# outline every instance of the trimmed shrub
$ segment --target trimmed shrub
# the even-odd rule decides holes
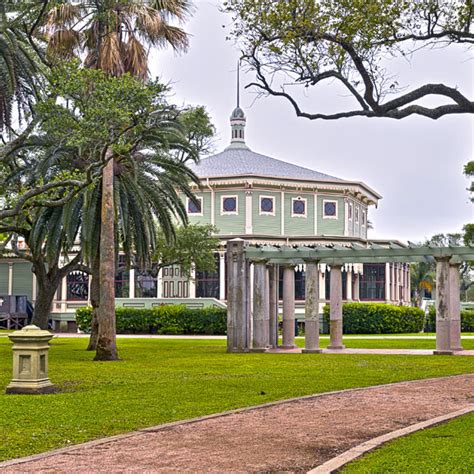
[[[116,318],[117,334],[137,334],[141,333],[154,334],[166,334],[170,335],[191,334],[222,335],[226,334],[227,316],[226,310],[221,308],[189,309],[183,305],[163,305],[149,309],[125,308],[116,308]],[[79,328],[83,331],[91,331],[92,308],[87,307],[76,310],[76,321]]]
[[[474,311],[470,310],[462,310],[461,313],[461,332],[474,332]],[[436,310],[434,306],[431,306],[427,315],[426,316],[425,325],[424,327],[426,332],[436,332]]]
[[[399,306],[377,303],[347,303],[343,305],[343,332],[346,334],[380,334],[403,333],[414,333],[421,332],[423,328],[424,318],[424,312],[419,308],[404,306]],[[323,316],[325,324],[329,324],[329,305],[325,305]]]

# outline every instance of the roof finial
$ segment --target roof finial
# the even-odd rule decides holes
[[[240,105],[240,60],[239,58],[237,65],[237,107],[241,106]]]

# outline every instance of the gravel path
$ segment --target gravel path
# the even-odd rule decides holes
[[[48,473],[164,472],[305,472],[350,448],[379,435],[428,419],[474,405],[474,374],[400,383],[364,389],[352,390],[300,399],[197,421],[138,431],[124,436],[69,448],[20,464],[0,463],[1,473],[23,472]]]

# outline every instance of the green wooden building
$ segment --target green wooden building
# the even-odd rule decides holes
[[[226,304],[226,275],[225,246],[229,239],[241,238],[254,244],[292,245],[357,243],[363,245],[368,243],[369,212],[372,206],[376,206],[382,196],[363,182],[344,180],[255,152],[245,143],[246,118],[242,109],[237,105],[230,118],[231,138],[229,146],[219,153],[203,159],[192,168],[200,179],[200,184],[194,187],[197,203],[185,200],[190,223],[207,223],[216,226],[222,247],[216,255],[217,270],[213,272],[195,272],[189,281],[177,267],[166,268],[156,277],[133,270],[120,270],[116,276],[117,305],[140,307],[183,301],[194,307]],[[410,299],[409,269],[407,264],[378,263],[369,265],[349,264],[343,270],[343,296],[345,300],[380,301],[406,305]],[[90,281],[85,273],[75,272],[64,279],[52,308],[52,316],[57,326],[73,328],[75,309],[88,303]],[[0,258],[0,295],[25,295],[34,303],[36,291],[35,279],[29,264],[13,258]],[[295,268],[295,295],[300,304],[296,314],[303,312],[305,268],[301,265]],[[328,267],[320,265],[321,305],[329,296]],[[377,245],[390,245],[387,241],[371,241]]]

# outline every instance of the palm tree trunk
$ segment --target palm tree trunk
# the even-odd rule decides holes
[[[114,208],[114,190],[113,186],[114,170],[114,163],[109,154],[108,155],[109,160],[103,170],[102,179],[102,196],[101,219],[100,246],[100,300],[98,316],[99,327],[96,351],[95,360],[107,361],[118,360],[118,355],[116,345],[115,300],[115,257]]]
[[[99,326],[98,317],[100,302],[100,256],[98,253],[94,260],[92,265],[90,298],[92,310],[91,333],[88,346],[86,351],[96,351],[97,347],[98,334]]]

